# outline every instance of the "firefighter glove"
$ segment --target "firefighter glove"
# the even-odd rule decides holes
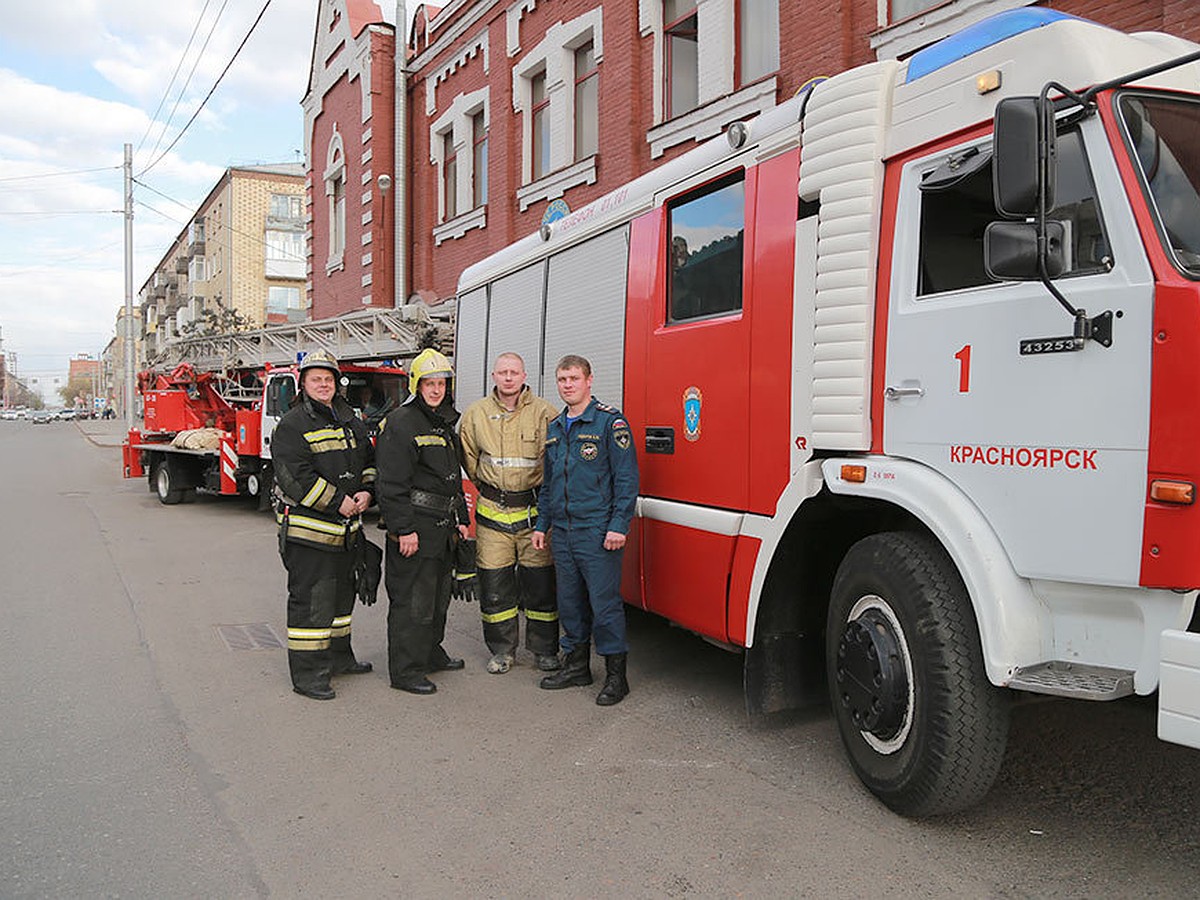
[[[451,597],[469,603],[475,599],[476,570],[476,543],[474,539],[459,539],[456,546],[455,561],[451,591]]]

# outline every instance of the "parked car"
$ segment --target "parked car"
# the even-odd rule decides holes
[[[18,412],[14,409],[7,409],[0,412],[0,419],[7,420],[17,420],[19,417]]]

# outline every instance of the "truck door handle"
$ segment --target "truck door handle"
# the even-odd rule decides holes
[[[652,454],[673,454],[675,444],[674,431],[673,427],[646,427],[645,452]]]
[[[923,387],[917,386],[896,387],[892,386],[885,387],[885,400],[894,401],[904,397],[922,397],[925,392]]]

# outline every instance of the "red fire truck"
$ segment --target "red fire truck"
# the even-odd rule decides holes
[[[270,447],[272,430],[299,392],[296,365],[222,371],[197,371],[191,363],[180,363],[168,374],[146,371],[139,376],[139,391],[143,401],[144,428],[131,430],[123,446],[124,477],[148,477],[149,486],[163,504],[175,504],[190,498],[196,490],[226,495],[251,495],[266,504],[273,482]],[[341,363],[343,394],[372,427],[407,397],[407,376],[402,368]]]
[[[1128,35],[1045,8],[1022,8],[986,20],[903,60],[878,62],[839,74],[466,269],[460,279],[456,356],[458,398],[465,405],[485,393],[489,360],[503,350],[523,354],[534,388],[554,397],[554,361],[568,352],[591,358],[597,398],[622,406],[638,440],[642,495],[625,556],[624,599],[742,653],[750,711],[773,711],[829,698],[851,766],[871,791],[901,814],[925,815],[963,808],[990,789],[1004,753],[1011,690],[1101,700],[1159,692],[1159,736],[1200,748],[1200,629],[1193,615],[1200,578],[1200,438],[1200,101],[1196,45],[1162,34]]]

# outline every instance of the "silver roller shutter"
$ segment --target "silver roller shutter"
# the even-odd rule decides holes
[[[468,405],[484,396],[489,387],[488,373],[490,369],[486,361],[486,334],[488,311],[486,288],[479,288],[462,295],[458,300],[454,365],[455,369],[455,406],[461,411]]]
[[[542,394],[554,402],[558,400],[553,368],[560,357],[567,354],[581,355],[591,362],[594,376],[593,393],[600,401],[623,407],[623,352],[628,253],[628,225],[602,234],[552,257],[549,268],[545,336],[545,371],[541,384]],[[531,374],[530,385],[537,385]]]
[[[515,352],[525,360],[527,383],[536,389],[541,377],[544,270],[544,262],[538,263],[498,279],[491,286],[491,300],[486,357],[482,362],[486,373],[490,373],[493,360],[500,352]]]

